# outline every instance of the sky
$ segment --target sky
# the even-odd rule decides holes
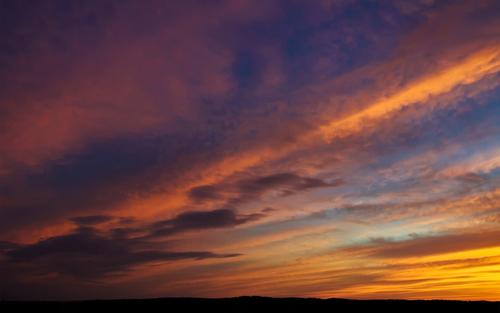
[[[258,0],[168,1],[62,1],[0,0],[0,245],[0,299],[49,300],[168,297],[230,297],[246,295],[284,297],[500,300],[500,21],[500,1],[486,1]]]

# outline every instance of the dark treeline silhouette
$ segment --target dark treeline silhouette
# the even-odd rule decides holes
[[[0,312],[21,312],[27,309],[32,310],[42,310],[38,312],[92,312],[92,310],[113,310],[113,312],[127,311],[146,312],[191,312],[192,309],[196,312],[254,312],[258,313],[271,312],[292,312],[297,311],[302,312],[356,312],[360,311],[385,312],[464,312],[500,312],[500,302],[480,301],[417,300],[359,300],[337,299],[291,298],[241,297],[236,298],[209,299],[201,298],[169,298],[147,299],[105,300],[70,301],[0,301]]]

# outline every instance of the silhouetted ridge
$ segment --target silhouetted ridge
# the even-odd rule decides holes
[[[356,312],[361,311],[384,312],[455,312],[459,311],[474,312],[500,312],[500,302],[480,301],[419,300],[355,300],[335,298],[329,299],[305,298],[275,298],[255,296],[243,296],[232,298],[191,298],[187,297],[177,298],[135,299],[107,300],[63,301],[6,301],[0,302],[0,311],[7,308],[18,311],[29,309],[42,310],[46,312],[91,312],[91,310],[113,310],[145,312],[188,312],[195,310],[194,312],[282,312],[296,311],[301,312]]]

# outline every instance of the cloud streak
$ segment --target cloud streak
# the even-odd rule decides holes
[[[92,227],[81,227],[73,232],[65,235],[48,238],[32,244],[18,246],[8,243],[4,244],[4,254],[7,259],[4,262],[4,266],[14,264],[14,267],[40,275],[55,273],[85,279],[103,279],[106,275],[119,273],[124,274],[133,267],[154,262],[164,262],[191,259],[200,260],[212,258],[228,258],[238,256],[238,254],[218,254],[206,251],[186,251],[180,252],[166,251],[158,248],[154,249],[146,248],[150,245],[146,241],[120,238],[114,238],[108,235],[101,234]]]

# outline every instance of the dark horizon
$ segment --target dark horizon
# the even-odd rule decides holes
[[[87,312],[92,309],[115,309],[138,310],[166,308],[172,309],[179,308],[186,310],[196,309],[211,310],[216,310],[220,312],[232,312],[236,310],[240,312],[253,312],[257,309],[274,310],[312,310],[316,311],[337,310],[382,310],[386,312],[399,312],[403,311],[408,312],[433,312],[473,310],[483,312],[500,312],[500,302],[486,301],[442,300],[405,300],[401,299],[389,300],[358,300],[334,298],[327,299],[309,298],[276,298],[252,296],[230,298],[167,298],[145,299],[97,300],[60,302],[56,301],[48,302],[0,302],[0,308],[7,308],[25,309],[32,308],[48,310],[54,312],[72,310],[72,312]]]

